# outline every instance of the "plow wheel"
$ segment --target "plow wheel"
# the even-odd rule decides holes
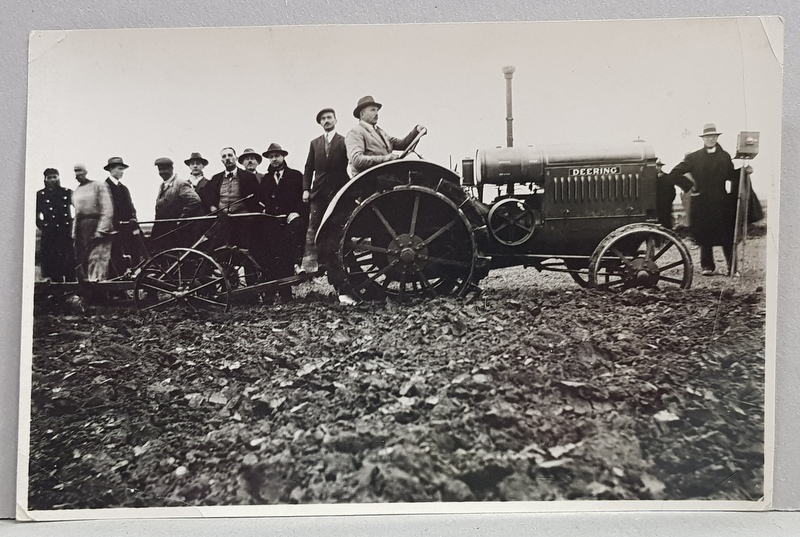
[[[213,257],[223,269],[231,289],[235,290],[249,285],[253,285],[259,282],[262,270],[259,264],[247,250],[243,250],[235,246],[224,246],[214,250]]]
[[[616,230],[604,238],[592,254],[589,264],[589,283],[591,287],[608,290],[621,290],[633,287],[644,287],[648,288],[670,286],[681,288],[689,288],[692,282],[693,268],[690,253],[681,240],[672,232],[653,224],[630,224]]]
[[[469,288],[475,265],[476,249],[474,236],[468,222],[456,205],[445,196],[426,187],[405,186],[373,195],[359,205],[351,215],[344,228],[338,254],[338,262],[344,288],[355,296],[365,300],[374,300],[390,297],[401,301],[407,297],[432,296],[464,293]]]
[[[222,266],[209,255],[189,248],[174,248],[160,253],[152,258],[143,266],[134,283],[134,300],[138,310],[160,310],[181,306],[186,306],[192,309],[206,309],[224,312],[228,310],[230,295],[230,287]]]

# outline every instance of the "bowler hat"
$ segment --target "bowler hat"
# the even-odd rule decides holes
[[[280,145],[276,143],[271,143],[266,151],[261,155],[268,158],[271,153],[278,153],[284,156],[284,157],[288,155],[288,152],[282,149]]]
[[[321,118],[321,116],[326,113],[330,113],[334,115],[335,117],[335,113],[334,109],[330,108],[324,108],[317,113],[316,117],[316,121],[319,125]]]
[[[124,163],[122,157],[110,157],[107,164],[103,169],[109,172],[112,167],[121,166],[126,169],[130,167]]]
[[[357,105],[353,112],[354,118],[359,118],[360,111],[364,108],[372,105],[377,106],[379,110],[382,106],[382,104],[375,102],[372,96],[366,96],[359,99],[359,100]]]
[[[193,152],[190,157],[190,158],[184,161],[184,163],[188,166],[191,162],[196,161],[197,161],[201,162],[204,166],[208,165],[209,161],[204,158],[203,158],[199,152]]]
[[[160,168],[163,167],[169,167],[174,166],[174,163],[170,158],[166,157],[160,157],[162,158],[157,158],[154,163],[154,165]]]
[[[702,134],[699,135],[700,137],[712,135],[719,135],[723,133],[719,132],[718,132],[714,123],[708,123],[704,125]]]
[[[241,165],[244,159],[248,156],[255,156],[259,164],[262,162],[262,156],[256,152],[253,148],[248,148],[238,157],[238,161]]]

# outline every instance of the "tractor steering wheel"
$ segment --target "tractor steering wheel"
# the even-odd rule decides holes
[[[427,133],[427,129],[423,128],[421,131],[417,132],[416,136],[403,152],[398,156],[398,159],[403,159],[409,154],[414,151],[419,142],[423,136]]]

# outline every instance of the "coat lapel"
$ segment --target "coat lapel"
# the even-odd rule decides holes
[[[331,152],[336,144],[336,146],[342,144],[343,146],[344,142],[344,137],[341,135],[337,133],[333,138],[331,141],[330,150]]]
[[[380,144],[388,150],[390,149],[388,143],[384,137],[380,132],[377,127],[373,127],[373,135],[380,143]]]

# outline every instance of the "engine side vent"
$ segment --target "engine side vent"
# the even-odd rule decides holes
[[[587,202],[591,203],[639,200],[641,189],[641,178],[640,173],[623,173],[621,174],[573,176],[558,176],[553,178],[552,193],[552,202],[557,203],[576,203]]]

